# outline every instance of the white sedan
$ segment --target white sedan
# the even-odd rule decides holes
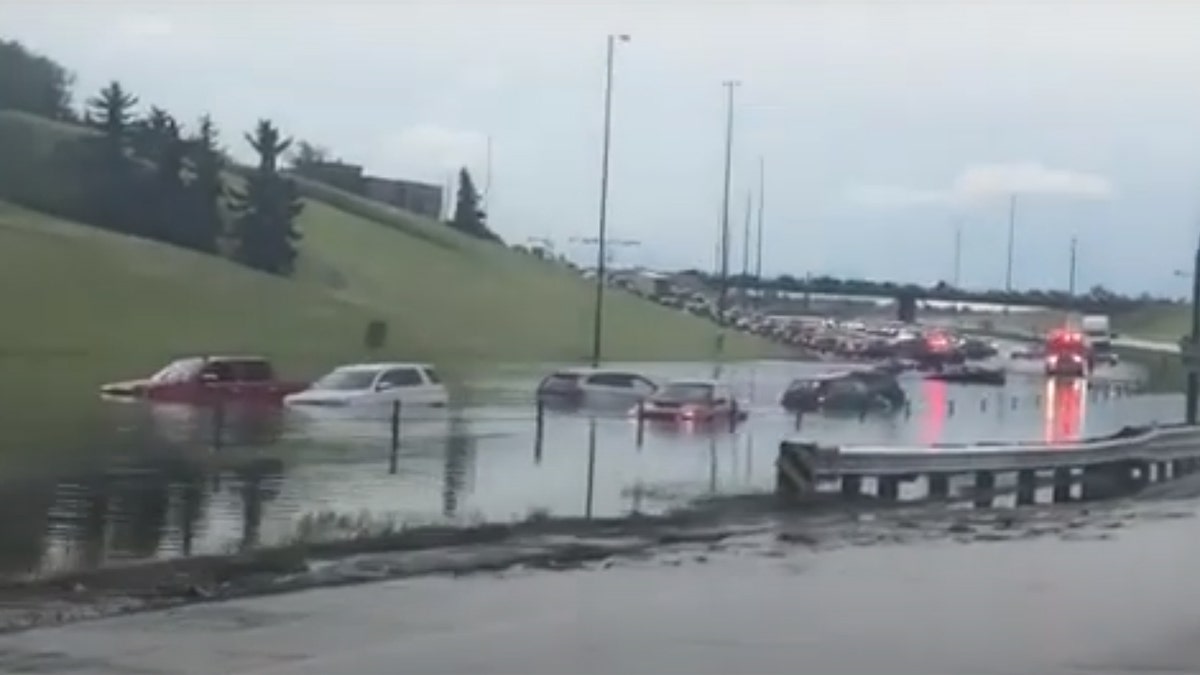
[[[317,380],[305,390],[285,397],[284,403],[291,406],[338,407],[370,407],[390,405],[398,401],[402,406],[445,406],[448,402],[448,393],[433,367],[427,364],[401,363],[366,363],[339,367]]]

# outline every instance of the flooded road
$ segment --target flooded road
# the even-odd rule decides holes
[[[1169,510],[1144,504],[1114,508],[1084,526],[1060,519],[1057,531],[1008,531],[1007,538],[963,540],[953,537],[878,540],[829,548],[822,545],[823,531],[803,522],[778,523],[785,530],[799,526],[813,538],[754,533],[717,542],[663,547],[646,555],[618,556],[571,570],[518,569],[460,577],[428,577],[221,602],[32,631],[0,638],[0,669],[14,673],[140,673],[248,675],[409,672],[432,673],[668,673],[809,672],[833,675],[951,673],[965,675],[1131,675],[1135,673],[1195,673],[1200,660],[1200,587],[1193,583],[1193,562],[1200,553],[1195,501],[1171,503]]]
[[[123,560],[227,552],[297,540],[335,538],[439,522],[466,523],[523,519],[532,516],[616,515],[662,511],[704,494],[768,490],[774,483],[773,463],[779,441],[792,434],[829,443],[929,444],[981,440],[1043,440],[1061,442],[1112,432],[1124,425],[1177,420],[1183,403],[1176,396],[1133,396],[1110,384],[1130,381],[1136,374],[1125,368],[1112,369],[1090,388],[1081,381],[1046,382],[1033,361],[1027,374],[1013,373],[1004,388],[955,385],[904,377],[911,409],[891,416],[849,417],[805,416],[800,424],[778,406],[779,396],[792,378],[838,368],[830,363],[764,362],[726,366],[726,378],[750,405],[750,418],[735,429],[646,427],[643,444],[637,444],[637,425],[626,416],[546,413],[540,447],[532,391],[546,371],[502,374],[474,385],[471,398],[482,403],[452,410],[406,410],[401,422],[399,450],[393,456],[387,415],[353,417],[257,411],[227,412],[216,426],[211,410],[115,403],[110,411],[114,432],[83,464],[0,482],[0,576],[17,577],[99,566]],[[712,375],[710,364],[677,364],[662,367],[628,366],[659,378]]]

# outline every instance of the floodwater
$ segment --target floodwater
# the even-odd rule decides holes
[[[1061,442],[1112,432],[1124,425],[1176,420],[1183,406],[1177,396],[1135,396],[1107,381],[1126,382],[1137,374],[1123,367],[1110,370],[1090,388],[1084,382],[1048,381],[1029,363],[1030,373],[1011,375],[1005,388],[954,385],[905,377],[912,408],[892,416],[846,417],[807,415],[799,423],[778,406],[778,397],[792,378],[838,368],[830,363],[760,362],[726,366],[724,375],[750,407],[750,418],[735,429],[647,427],[640,446],[636,423],[624,415],[545,413],[540,446],[532,391],[545,370],[504,373],[473,385],[470,399],[490,402],[447,410],[406,410],[400,425],[398,450],[392,454],[388,415],[316,417],[291,411],[226,411],[218,433],[211,410],[114,402],[109,409],[113,433],[85,464],[0,481],[0,577],[30,576],[146,558],[226,552],[296,540],[347,536],[385,529],[446,522],[459,523],[521,519],[536,515],[616,515],[664,510],[705,494],[768,490],[774,483],[773,463],[779,440],[793,435],[829,443],[921,444],[983,440],[1043,440]],[[657,378],[711,376],[712,364],[627,365]]]

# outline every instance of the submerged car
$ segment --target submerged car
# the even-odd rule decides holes
[[[658,384],[644,376],[630,371],[587,368],[574,368],[556,371],[541,381],[537,389],[537,398],[545,403],[568,407],[597,406],[614,406],[623,409],[647,398],[658,390]]]
[[[926,375],[925,379],[944,381],[949,383],[1003,386],[1006,382],[1006,371],[1001,368],[989,368],[968,365],[964,366],[950,367]]]
[[[288,395],[305,388],[307,383],[283,381],[276,377],[273,367],[267,359],[257,356],[195,356],[175,360],[148,378],[107,384],[101,387],[101,395],[114,398],[136,398],[154,401],[203,405],[229,401],[241,401],[279,403]]]
[[[338,367],[317,380],[309,387],[284,399],[284,403],[291,406],[343,407],[386,406],[399,402],[402,406],[445,406],[448,402],[448,393],[432,365],[419,363],[365,363]]]
[[[748,417],[745,408],[740,405],[727,385],[714,380],[677,380],[668,383],[631,412],[648,420],[683,422],[694,422],[739,421]]]
[[[781,403],[785,409],[796,412],[843,411],[858,411],[871,410],[888,411],[898,409],[905,405],[907,397],[893,372],[883,369],[870,369],[836,372],[794,380],[781,397]]]

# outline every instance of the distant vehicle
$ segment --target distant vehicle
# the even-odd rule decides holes
[[[604,406],[609,405],[625,407],[643,400],[658,390],[658,384],[644,376],[630,371],[586,368],[574,368],[556,371],[541,381],[537,389],[538,399],[551,404],[574,406]]]
[[[101,387],[101,394],[112,397],[139,398],[154,401],[205,405],[229,401],[246,401],[279,404],[286,395],[305,389],[306,383],[277,380],[273,367],[267,359],[257,356],[195,356],[175,360],[148,378],[107,384]]]
[[[1081,329],[1091,348],[1092,352],[1100,362],[1111,363],[1110,355],[1116,356],[1112,350],[1112,334],[1109,317],[1105,315],[1085,315],[1081,322]]]
[[[648,420],[687,422],[712,422],[720,420],[744,420],[748,413],[738,402],[726,384],[713,380],[676,380],[666,384],[642,404],[634,408],[632,413]]]
[[[1094,366],[1094,359],[1085,336],[1080,332],[1068,329],[1059,329],[1051,332],[1046,341],[1045,371],[1048,376],[1057,377],[1086,377]]]
[[[816,412],[823,411],[838,412],[871,410],[882,411],[896,410],[904,406],[908,398],[891,369],[873,369],[835,372],[794,380],[781,397],[781,404],[787,410],[799,412]]]
[[[997,348],[992,342],[977,338],[966,338],[958,347],[966,359],[971,360],[982,360],[991,358],[995,356],[999,353]]]
[[[338,367],[314,382],[304,390],[287,396],[283,402],[289,406],[336,407],[350,407],[389,406],[398,401],[403,406],[445,406],[448,402],[448,393],[435,369],[428,364],[410,363],[365,363]]]
[[[966,359],[965,355],[956,342],[949,334],[939,331],[933,331],[926,334],[907,338],[896,343],[896,353],[898,357],[915,361],[920,369],[938,369],[947,365],[956,365],[964,363]]]
[[[1002,386],[1006,383],[1006,371],[1001,368],[987,368],[970,365],[959,366],[947,368],[940,371],[928,374],[925,379],[937,380],[951,383]]]

